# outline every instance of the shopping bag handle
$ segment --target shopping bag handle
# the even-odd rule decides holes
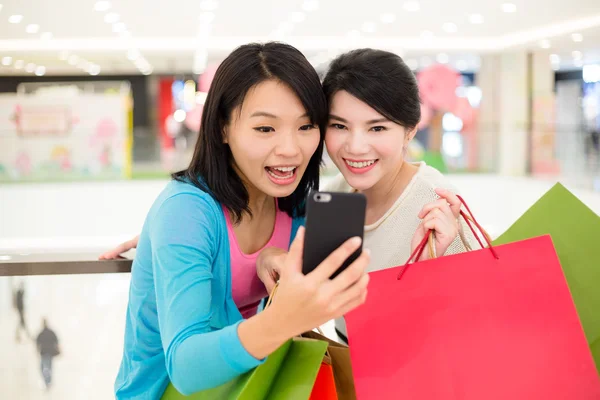
[[[473,223],[482,234],[488,246],[488,247],[495,259],[499,259],[498,254],[492,244],[491,238],[481,225],[478,223],[466,202],[460,195],[456,195],[466,209],[468,214],[461,209],[460,214],[467,224],[481,247],[481,248],[485,248],[479,236],[479,234],[475,229],[471,223]],[[424,236],[424,237],[420,243],[415,249],[407,261],[403,266],[397,277],[398,280],[400,280],[412,262],[420,259],[429,242],[430,244],[430,255],[433,259],[433,249],[434,231],[430,230],[429,234]],[[467,250],[471,250],[467,242],[464,238],[463,241]]]
[[[266,310],[271,304],[278,288],[279,286],[279,281],[277,281],[268,298],[263,310]],[[327,349],[325,353],[325,357],[324,361],[329,364],[331,364],[331,355]],[[315,328],[317,329],[318,333],[325,337],[327,337],[326,336],[320,327]]]

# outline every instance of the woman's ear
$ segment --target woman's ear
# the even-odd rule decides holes
[[[418,128],[416,127],[413,128],[409,130],[407,127],[407,129],[404,141],[404,146],[407,147],[410,142],[415,136],[417,132]]]
[[[228,140],[229,132],[228,125],[225,125],[223,128],[222,133],[223,131],[223,142],[224,144],[228,144]]]

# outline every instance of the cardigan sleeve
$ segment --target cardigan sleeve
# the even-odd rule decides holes
[[[189,193],[180,193],[166,200],[158,210],[149,232],[152,245],[152,263],[160,334],[165,355],[166,368],[171,381],[177,390],[185,395],[220,385],[246,372],[264,362],[255,358],[246,351],[238,336],[238,326],[241,321],[219,330],[212,330],[209,324],[211,317],[211,282],[214,278],[213,267],[218,249],[218,241],[214,232],[218,221],[208,199]]]

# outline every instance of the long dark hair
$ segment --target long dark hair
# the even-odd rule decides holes
[[[389,120],[410,129],[415,128],[421,119],[420,99],[417,81],[411,70],[404,62],[401,57],[393,53],[381,50],[367,48],[354,50],[343,54],[333,60],[323,82],[323,89],[329,102],[338,91],[345,91],[367,104]]]
[[[245,212],[252,215],[248,205],[249,196],[245,186],[233,167],[232,154],[228,144],[224,143],[224,128],[230,120],[232,111],[242,103],[248,91],[261,82],[272,79],[284,83],[294,91],[307,111],[311,123],[319,126],[321,136],[319,146],[311,158],[297,188],[290,196],[278,199],[278,207],[292,217],[303,216],[305,212],[304,200],[310,191],[319,187],[319,171],[322,157],[324,137],[328,111],[326,99],[317,73],[300,51],[290,45],[274,42],[263,44],[248,44],[238,47],[221,63],[216,72],[204,104],[199,135],[191,163],[187,169],[173,174],[173,178],[179,181],[186,181],[209,193],[232,213],[237,223]]]

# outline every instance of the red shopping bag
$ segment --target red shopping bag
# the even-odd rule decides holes
[[[309,400],[338,400],[332,364],[328,362],[322,362],[314,385]]]
[[[550,236],[544,236],[496,247],[489,248],[417,263],[371,273],[367,302],[346,316],[357,399],[482,400],[567,400],[600,400],[600,379],[598,375]],[[422,253],[427,244],[427,236],[410,259]]]

